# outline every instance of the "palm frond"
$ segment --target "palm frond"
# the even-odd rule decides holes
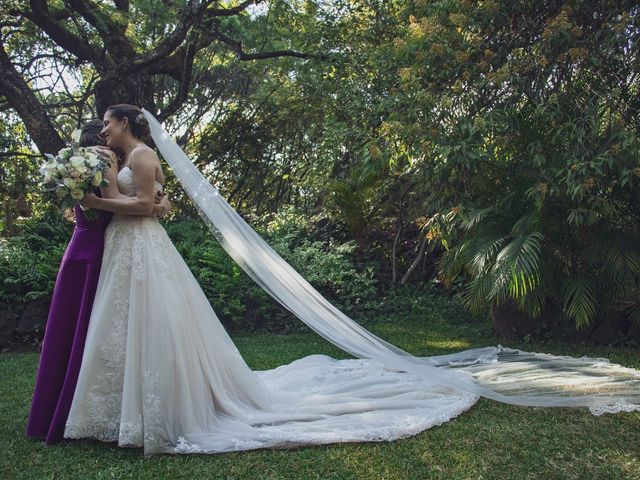
[[[525,235],[535,230],[540,222],[539,214],[537,212],[533,212],[523,216],[515,222],[512,228],[511,232],[513,236],[518,236]]]
[[[493,282],[489,275],[486,275],[473,278],[467,283],[460,295],[461,302],[473,313],[477,313],[483,310],[488,304],[491,298],[490,293],[492,288]]]
[[[527,235],[515,238],[498,253],[493,270],[496,275],[496,294],[501,290],[506,290],[514,299],[525,295],[540,282],[540,261],[543,235],[539,232],[533,232]]]
[[[633,323],[640,324],[640,301],[638,301],[630,310],[628,315],[628,319]]]
[[[523,295],[516,299],[516,302],[520,310],[524,312],[532,318],[537,318],[541,315],[547,300],[547,290],[544,285],[540,282],[530,290],[527,294]]]
[[[440,257],[439,264],[439,268],[441,275],[448,279],[452,279],[464,271],[470,254],[470,242],[463,242],[458,245],[448,250]]]
[[[476,238],[475,240],[476,246],[475,253],[471,259],[467,263],[467,270],[473,275],[478,275],[487,271],[501,249],[508,240],[506,237],[500,237],[490,236],[492,237]]]
[[[564,310],[568,317],[574,320],[579,328],[589,325],[594,319],[598,303],[597,296],[592,280],[586,276],[582,275],[576,275],[566,279],[563,290],[563,296]]]
[[[492,205],[491,207],[479,209],[473,211],[462,219],[461,225],[464,230],[470,230],[477,226],[497,211],[495,209]]]

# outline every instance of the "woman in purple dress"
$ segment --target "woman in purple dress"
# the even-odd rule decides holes
[[[47,321],[32,403],[26,432],[27,436],[44,440],[46,445],[61,441],[79,373],[87,330],[102,262],[105,230],[112,216],[110,212],[100,211],[96,220],[89,220],[77,204],[74,209],[76,222],[72,236],[64,254],[57,276]],[[98,137],[103,125],[100,120],[94,120],[83,126],[79,146],[104,146],[104,142]],[[170,207],[167,200],[157,197],[154,213],[160,215],[166,213]]]

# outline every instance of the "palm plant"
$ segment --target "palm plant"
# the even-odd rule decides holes
[[[461,241],[443,255],[440,266],[445,278],[463,277],[466,281],[460,296],[464,304],[472,311],[479,312],[511,300],[523,312],[533,318],[539,318],[548,303],[559,306],[565,316],[575,322],[577,327],[586,327],[598,320],[610,319],[622,314],[632,321],[640,321],[640,251],[638,237],[621,230],[594,231],[582,246],[576,237],[569,242],[556,243],[559,238],[557,222],[543,220],[538,213],[526,213],[520,216],[506,215],[491,207],[474,211],[459,221],[463,233]]]
[[[509,138],[499,149],[498,161],[505,165],[502,172],[493,171],[492,183],[507,186],[501,194],[486,189],[487,178],[480,175],[476,179],[478,186],[471,196],[475,203],[468,202],[457,217],[458,239],[440,260],[441,273],[445,279],[464,278],[465,286],[460,294],[463,302],[473,311],[481,311],[491,306],[512,302],[531,318],[539,318],[547,305],[554,305],[579,328],[621,317],[640,322],[640,205],[637,192],[622,181],[634,162],[614,162],[605,147],[621,138],[630,146],[636,145],[635,136],[626,132],[611,133],[600,130],[602,112],[595,108],[583,119],[567,105],[554,107],[546,106],[506,109],[491,119],[498,136]]]

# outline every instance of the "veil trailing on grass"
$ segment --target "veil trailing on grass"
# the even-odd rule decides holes
[[[554,356],[498,347],[476,348],[449,355],[430,357],[417,357],[387,342],[368,331],[331,304],[264,241],[226,201],[172,139],[150,112],[142,110],[149,123],[153,140],[211,231],[226,251],[251,278],[276,300],[321,336],[343,350],[359,358],[377,360],[391,370],[407,372],[437,384],[510,404],[533,406],[586,406],[595,414],[640,410],[640,372],[599,358]]]

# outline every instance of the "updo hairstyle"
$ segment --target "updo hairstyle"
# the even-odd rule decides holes
[[[117,105],[112,105],[107,108],[107,112],[112,116],[121,120],[126,117],[133,136],[144,141],[149,137],[150,133],[149,123],[139,107],[128,104],[115,104]]]

